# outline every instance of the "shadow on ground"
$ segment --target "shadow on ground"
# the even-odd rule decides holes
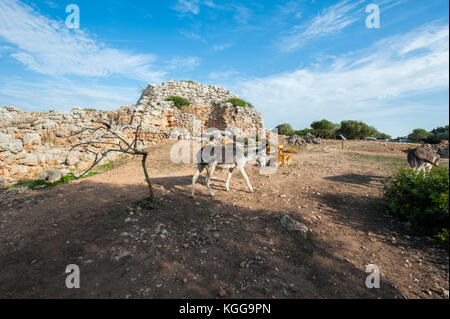
[[[305,240],[298,233],[289,231],[280,225],[280,216],[287,213],[294,219],[302,221],[297,212],[254,210],[234,206],[202,195],[194,200],[187,197],[185,191],[173,186],[190,184],[190,175],[156,180],[157,184],[163,185],[166,190],[156,190],[161,203],[158,209],[147,210],[136,203],[146,197],[147,190],[145,185],[114,186],[87,181],[77,184],[70,184],[35,193],[20,206],[2,212],[0,243],[0,298],[216,298],[220,296],[226,298],[394,298],[402,295],[388,284],[377,290],[370,290],[365,287],[366,273],[340,258],[336,258],[331,246],[314,237]],[[78,264],[81,270],[81,289],[71,290],[65,288],[65,269],[68,264]],[[352,213],[337,222],[352,222],[354,227],[372,230],[372,221]],[[332,206],[339,198],[325,197],[325,201]]]
[[[380,184],[387,180],[385,176],[383,176],[363,175],[357,174],[345,174],[343,175],[326,177],[325,179],[331,181],[342,183],[347,183],[368,186],[372,186],[378,184]]]

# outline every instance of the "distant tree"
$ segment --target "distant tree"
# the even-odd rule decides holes
[[[375,132],[374,133],[374,128],[370,126],[363,122],[357,121],[348,120],[346,121],[342,121],[341,123],[341,127],[337,130],[337,134],[339,135],[343,135],[345,138],[350,139],[364,139],[375,133],[377,134],[376,129]]]
[[[417,128],[419,129],[414,129],[410,135],[409,133],[408,139],[409,139],[415,142],[424,142],[429,139],[432,135],[433,134],[429,132],[424,129],[423,129]]]
[[[435,129],[431,130],[429,138],[426,141],[427,143],[436,144],[440,143],[443,140],[449,140],[449,125],[448,125],[444,127],[439,127]]]
[[[386,140],[387,139],[391,139],[392,137],[390,135],[383,133],[378,132],[378,133],[375,137],[378,139]]]
[[[340,126],[325,119],[324,119],[320,121],[316,121],[311,124],[311,127],[314,131],[314,135],[321,138],[326,138],[328,139],[335,138],[337,128]]]
[[[295,130],[295,135],[302,136],[304,136],[308,134],[308,133],[313,134],[314,134],[314,130],[310,128],[311,129]]]
[[[291,125],[287,123],[285,123],[275,127],[278,129],[278,133],[281,135],[285,135],[289,136],[294,135],[295,132]]]

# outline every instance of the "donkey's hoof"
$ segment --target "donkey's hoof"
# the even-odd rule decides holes
[[[215,197],[215,194],[213,193],[208,194],[212,197]]]

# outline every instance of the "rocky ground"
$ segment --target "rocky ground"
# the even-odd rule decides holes
[[[0,193],[0,298],[357,298],[448,298],[449,280],[449,261],[448,252],[413,234],[386,212],[382,204],[382,186],[397,165],[406,165],[405,145],[362,142],[347,142],[348,150],[341,150],[339,142],[328,142],[302,149],[289,168],[281,168],[272,176],[258,175],[258,168],[248,166],[247,170],[256,193],[248,193],[244,179],[237,174],[231,181],[231,191],[227,194],[224,188],[225,172],[218,172],[213,182],[216,198],[209,198],[201,178],[195,200],[188,197],[194,165],[172,164],[168,158],[171,142],[151,148],[150,169],[160,203],[157,209],[149,209],[141,202],[148,194],[138,158],[116,169],[84,180],[37,191],[11,191]],[[81,289],[71,290],[65,288],[65,269],[68,264],[78,264],[81,270]],[[369,263],[379,265],[381,272],[381,289],[366,289],[366,267]]]

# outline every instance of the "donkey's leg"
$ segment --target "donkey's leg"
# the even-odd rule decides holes
[[[234,168],[230,168],[228,172],[228,174],[226,184],[226,191],[228,192],[230,191],[229,184],[233,174],[234,170]]]
[[[421,173],[424,168],[425,164],[423,163],[422,163],[417,166],[419,167],[416,167],[416,174],[417,174]]]
[[[216,167],[217,164],[213,164],[208,167],[207,182],[207,189],[210,196],[215,196],[211,189],[210,184],[212,178],[215,171]]]
[[[198,179],[198,178],[204,169],[206,165],[198,164],[197,170],[193,177],[192,182],[192,186],[191,195],[189,196],[194,197],[195,189],[195,185]]]
[[[244,177],[246,181],[248,187],[251,193],[252,192],[254,191],[249,179],[249,178],[245,171],[244,167],[242,167],[239,169],[241,173]]]
[[[419,172],[421,172],[425,170],[426,166],[426,164],[424,163],[422,163],[419,168]]]

